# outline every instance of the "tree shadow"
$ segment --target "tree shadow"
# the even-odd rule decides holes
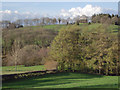
[[[60,85],[74,83],[74,81],[78,82],[81,81],[87,81],[88,78],[89,79],[96,78],[100,78],[103,76],[99,75],[92,75],[86,74],[76,73],[60,72],[62,73],[48,74],[40,76],[36,76],[35,78],[35,76],[30,78],[26,78],[18,79],[17,81],[17,79],[13,81],[10,81],[3,83],[3,87],[8,87],[10,88],[14,87],[16,88],[23,87],[21,88],[26,87],[30,88],[35,87],[45,86],[56,85]],[[72,79],[76,79],[76,80],[72,80]],[[86,79],[86,80],[82,80],[85,79]]]

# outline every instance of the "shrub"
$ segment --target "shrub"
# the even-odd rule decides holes
[[[44,58],[47,57],[47,54],[49,50],[47,50],[49,49],[44,47],[40,48],[36,45],[26,45],[26,46],[20,49],[18,53],[17,51],[17,59],[14,54],[16,53],[9,54],[8,53],[7,58],[4,59],[2,63],[3,63],[4,66],[11,66],[15,65],[15,57],[16,59],[16,65],[23,65],[27,66],[40,65],[45,63],[45,62]]]
[[[22,64],[26,66],[28,66],[39,65],[44,64],[44,57],[48,56],[47,55],[48,49],[46,48],[39,48],[38,46],[34,45],[28,45],[23,48],[22,49],[20,53],[21,57]]]
[[[46,69],[49,70],[57,70],[58,64],[56,61],[52,60],[48,61],[46,61],[45,64],[44,64]]]

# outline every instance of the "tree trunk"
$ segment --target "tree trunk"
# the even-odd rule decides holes
[[[106,71],[106,75],[108,75],[108,67],[107,65]]]
[[[120,74],[119,73],[119,69],[118,71],[119,67],[119,61],[117,61],[116,70],[116,75]]]
[[[106,75],[108,75],[108,68],[109,70],[108,66],[108,62],[107,61],[106,71]]]
[[[99,60],[99,74],[101,74],[101,62]]]
[[[15,71],[17,71],[17,62],[15,60]]]
[[[99,74],[101,74],[101,64],[99,62]]]
[[[99,66],[99,74],[101,74],[101,70]]]

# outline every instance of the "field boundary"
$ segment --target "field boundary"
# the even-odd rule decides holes
[[[46,74],[59,72],[56,70],[43,70],[41,71],[35,71],[22,73],[12,74],[8,74],[0,75],[1,78],[2,76],[2,81],[6,81],[16,79],[27,77],[36,76],[45,75]]]
[[[48,74],[54,74],[60,72],[74,72],[86,74],[94,75],[107,76],[105,75],[99,74],[93,73],[95,74],[92,73],[82,72],[78,70],[72,71],[73,70],[66,71],[68,70],[63,71],[53,70],[42,70],[40,71],[36,71],[26,72],[14,74],[8,74],[0,75],[1,78],[2,76],[2,81],[4,82],[5,81],[18,79],[23,78],[36,76],[40,76]],[[107,75],[110,76],[117,76],[115,75]],[[118,76],[119,76],[119,75],[118,74]]]

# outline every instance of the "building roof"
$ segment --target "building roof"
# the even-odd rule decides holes
[[[80,19],[88,19],[88,17],[84,15],[82,15],[81,17],[80,15]]]

